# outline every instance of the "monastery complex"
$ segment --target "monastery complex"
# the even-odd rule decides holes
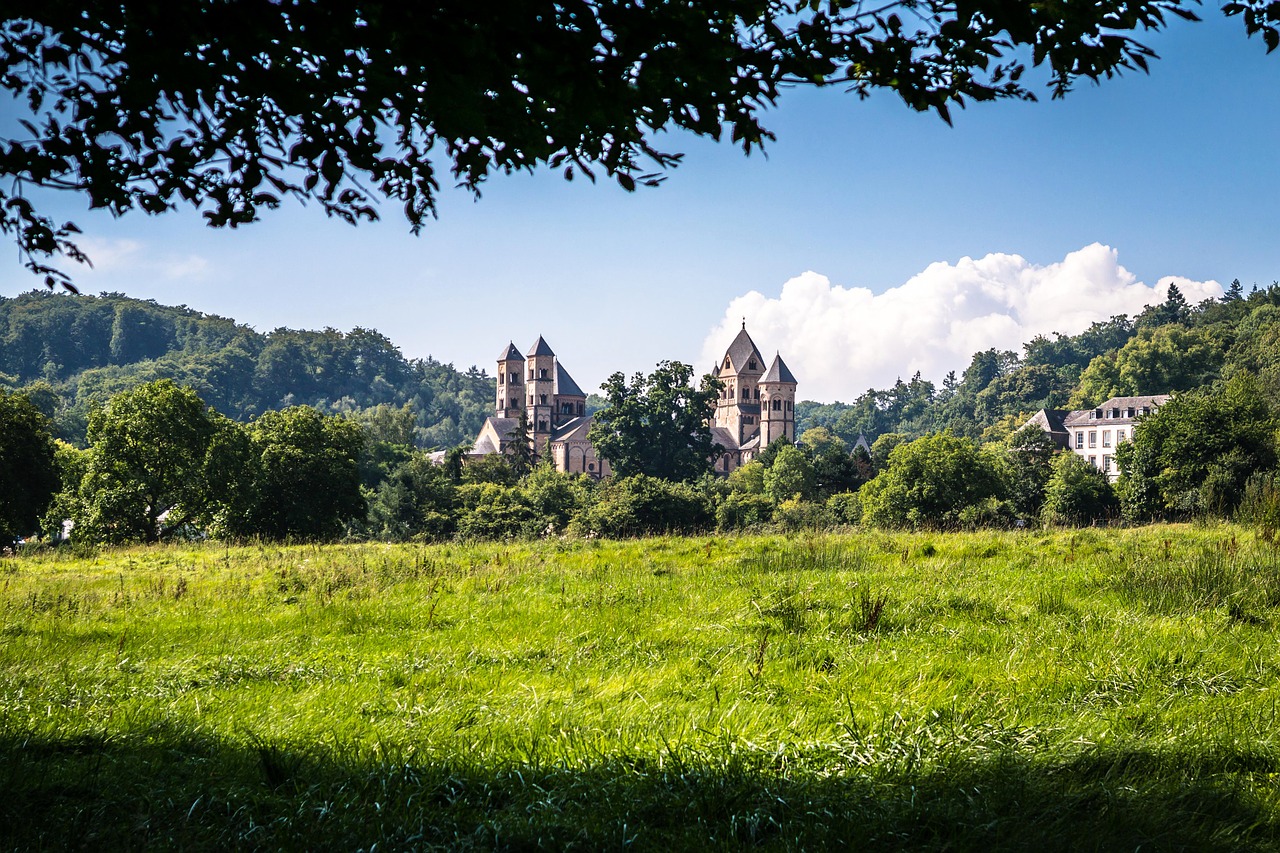
[[[520,429],[523,415],[535,454],[547,454],[558,471],[584,474],[598,479],[610,474],[609,462],[598,455],[587,436],[594,419],[586,411],[586,396],[541,336],[523,356],[513,343],[504,348],[497,361],[496,412],[484,422],[470,455],[474,458],[506,451]],[[744,325],[711,373],[724,384],[712,421],[713,440],[723,450],[715,466],[724,475],[747,463],[770,444],[784,437],[795,440],[796,379],[778,353],[768,365]]]

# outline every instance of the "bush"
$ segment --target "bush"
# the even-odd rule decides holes
[[[834,524],[854,525],[860,523],[862,512],[862,506],[857,492],[843,492],[831,496],[826,503],[827,514]]]
[[[1114,517],[1119,509],[1119,501],[1105,474],[1077,454],[1069,451],[1060,454],[1053,462],[1053,472],[1046,487],[1043,517],[1048,524],[1083,525]]]
[[[797,497],[780,502],[775,509],[773,519],[775,524],[785,530],[792,531],[805,529],[816,530],[829,526],[830,519],[823,504],[804,500]]]
[[[714,513],[705,495],[692,486],[638,474],[630,477],[615,479],[602,485],[596,502],[573,519],[570,530],[581,535],[600,535],[613,538],[620,538],[656,534],[693,532],[710,528],[714,521]]]
[[[730,494],[719,503],[716,509],[716,517],[717,527],[721,530],[739,529],[767,524],[772,520],[774,511],[773,501],[765,495],[734,492]]]

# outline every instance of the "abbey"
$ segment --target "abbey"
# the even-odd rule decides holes
[[[526,355],[522,355],[513,343],[509,343],[498,358],[495,414],[485,420],[470,456],[476,457],[494,453],[506,453],[511,440],[521,431],[521,416],[525,418],[527,432],[535,453],[541,457],[548,452],[556,469],[563,472],[580,473],[599,478],[609,474],[608,462],[599,458],[587,437],[593,419],[585,413],[586,395],[560,363],[557,356],[540,335]]]
[[[797,381],[778,353],[766,369],[764,358],[746,330],[744,321],[742,328],[712,373],[723,385],[713,421],[713,440],[724,450],[716,465],[718,472],[727,473],[750,461],[767,446],[783,437],[795,441],[795,410]]]
[[[498,357],[495,414],[485,420],[469,457],[508,452],[511,442],[524,430],[539,457],[548,455],[557,470],[600,478],[610,473],[608,461],[599,457],[587,436],[594,419],[586,413],[586,395],[575,382],[541,335],[524,356],[511,342]],[[711,424],[713,440],[722,450],[714,466],[723,475],[750,461],[764,448],[781,438],[795,439],[796,379],[778,354],[768,366],[744,325],[712,373],[723,385]]]

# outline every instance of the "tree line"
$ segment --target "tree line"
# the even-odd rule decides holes
[[[432,359],[407,359],[384,335],[369,329],[304,331],[281,328],[264,334],[227,318],[114,294],[76,296],[35,291],[12,298],[0,297],[0,389],[21,390],[53,420],[56,436],[83,447],[91,411],[118,393],[157,379],[170,379],[197,392],[202,399],[228,417],[244,422],[273,410],[304,404],[330,414],[360,413],[381,405],[406,407],[413,417],[411,444],[424,447],[450,447],[475,435],[492,406],[494,379],[474,366],[464,372]]]

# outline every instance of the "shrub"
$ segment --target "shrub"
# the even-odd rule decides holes
[[[674,483],[640,474],[610,481],[602,485],[598,501],[574,518],[570,526],[571,531],[581,534],[594,534],[615,538],[679,532],[692,532],[710,528],[714,521],[714,513],[705,495],[688,484]]]

